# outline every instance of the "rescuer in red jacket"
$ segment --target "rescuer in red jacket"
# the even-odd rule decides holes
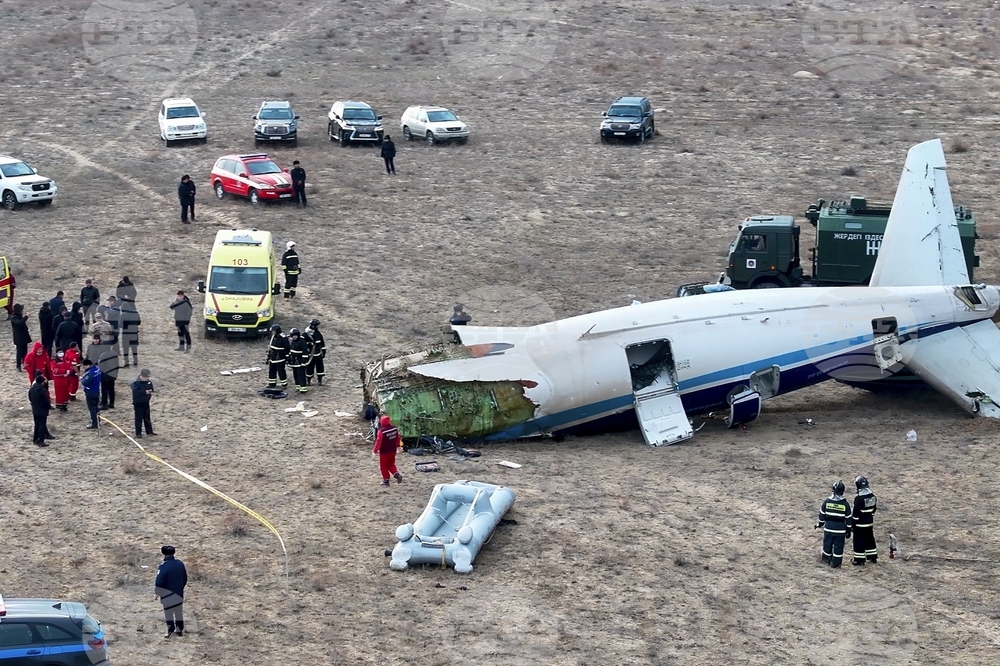
[[[70,377],[73,371],[73,364],[67,359],[64,351],[58,350],[56,354],[56,360],[51,362],[51,372],[53,380],[55,395],[55,404],[57,410],[66,411],[70,398]]]
[[[380,420],[380,426],[376,435],[373,455],[377,454],[382,478],[380,485],[386,487],[390,485],[390,475],[394,476],[398,483],[402,482],[402,475],[398,470],[395,463],[396,454],[401,445],[401,440],[398,430],[392,423],[389,415],[383,415]]]

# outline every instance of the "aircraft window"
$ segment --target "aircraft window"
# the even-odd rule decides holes
[[[971,310],[985,310],[987,307],[980,297],[977,288],[970,286],[964,286],[955,288],[955,295],[960,300]]]
[[[962,293],[966,298],[969,301],[974,304],[980,304],[981,301],[975,288],[970,286],[960,287]]]
[[[762,252],[766,251],[766,236],[759,234],[754,234],[744,234],[741,243],[741,249],[752,252]]]

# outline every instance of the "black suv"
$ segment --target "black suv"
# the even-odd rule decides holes
[[[81,666],[108,665],[107,647],[104,633],[100,623],[88,615],[84,604],[48,599],[4,599],[0,596],[0,665],[20,666],[24,664],[38,664],[42,666]]]
[[[655,131],[654,112],[647,97],[624,96],[616,99],[602,115],[604,119],[600,127],[600,137],[603,144],[613,139],[634,139],[643,144],[647,138],[652,138]]]

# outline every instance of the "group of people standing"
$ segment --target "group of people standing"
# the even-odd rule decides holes
[[[116,286],[116,293],[102,305],[100,292],[91,279],[87,279],[80,293],[80,299],[67,308],[64,291],[60,291],[51,299],[42,304],[38,314],[41,340],[35,341],[30,353],[27,346],[33,342],[23,304],[15,304],[11,319],[17,370],[26,372],[31,387],[28,394],[35,423],[32,441],[39,446],[47,446],[47,440],[54,439],[47,427],[48,414],[54,409],[66,412],[82,387],[90,418],[89,430],[98,428],[98,411],[114,409],[116,398],[115,386],[120,368],[138,364],[138,334],[141,321],[135,305],[137,290],[127,275]],[[152,391],[148,370],[143,370],[133,383],[133,404],[136,409],[136,433],[141,436],[142,425],[152,434],[148,414],[149,395]],[[185,300],[187,304],[186,318],[190,320],[190,303],[182,293],[171,307],[177,313],[183,313]],[[140,395],[136,396],[136,383],[141,384]],[[88,343],[84,349],[84,334],[88,334]],[[54,394],[54,402],[50,389],[50,381]]]
[[[303,333],[296,328],[290,330],[287,337],[283,335],[281,327],[275,323],[271,328],[272,334],[269,341],[267,354],[268,374],[268,388],[287,387],[288,383],[287,379],[286,366],[292,370],[294,383],[299,393],[306,393],[314,377],[321,386],[325,375],[324,359],[326,354],[325,340],[319,329],[320,320],[313,318]]]
[[[876,564],[878,557],[874,533],[874,515],[877,509],[877,499],[870,487],[868,479],[864,476],[859,476],[855,479],[856,493],[852,507],[845,498],[845,484],[841,480],[832,485],[832,494],[822,502],[815,528],[824,527],[824,539],[822,551],[822,562],[838,569],[842,563],[846,539],[853,535],[853,564],[859,566],[864,565],[868,561]]]

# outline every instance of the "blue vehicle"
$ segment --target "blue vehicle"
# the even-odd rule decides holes
[[[4,599],[0,596],[0,666],[92,666],[109,664],[105,635],[100,623],[89,615],[85,606],[80,603],[48,599]]]

